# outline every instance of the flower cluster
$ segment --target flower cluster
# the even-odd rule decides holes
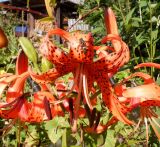
[[[100,46],[94,46],[92,33],[85,34],[79,31],[73,32],[70,33],[58,28],[49,31],[44,39],[42,44],[39,49],[40,54],[54,64],[53,68],[44,73],[38,74],[34,72],[31,68],[28,68],[28,58],[21,50],[18,56],[16,66],[16,75],[6,73],[0,76],[0,93],[2,97],[4,91],[6,91],[6,101],[0,104],[0,116],[9,119],[18,119],[25,122],[42,122],[48,120],[50,120],[57,115],[62,117],[67,112],[70,116],[70,122],[73,132],[77,132],[78,120],[79,118],[88,117],[89,121],[88,126],[84,126],[83,130],[90,133],[102,133],[110,126],[118,121],[131,125],[136,124],[126,116],[134,109],[140,106],[140,119],[146,124],[146,128],[148,131],[148,124],[147,120],[150,122],[158,138],[160,138],[160,134],[158,134],[156,128],[158,116],[152,109],[152,106],[160,106],[160,87],[158,86],[150,75],[140,72],[136,72],[117,84],[111,82],[111,79],[124,64],[128,62],[130,57],[129,52],[129,48],[119,35],[115,16],[111,8],[106,8],[104,15],[107,34],[101,41],[102,45]],[[106,125],[102,123],[100,113],[96,108],[97,100],[97,95],[101,92],[102,104],[111,112],[112,116]],[[25,86],[29,77],[39,85],[40,87],[39,91],[25,92]],[[143,81],[144,84],[132,87],[127,87],[127,82],[133,77],[140,77]],[[146,66],[151,67],[160,68],[160,65],[155,63],[143,63],[136,66],[135,69]],[[63,47],[52,41],[52,36],[57,36],[61,37],[63,43]],[[59,78],[69,74],[72,75],[67,79],[67,83]],[[52,86],[53,84],[57,92],[56,94],[52,89]]]

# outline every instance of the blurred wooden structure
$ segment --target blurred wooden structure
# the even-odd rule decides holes
[[[57,0],[56,3],[57,3],[55,8],[54,9],[55,14],[54,15],[56,19],[56,23],[57,27],[64,29],[67,29],[68,25],[70,26],[74,24],[72,23],[75,22],[78,17],[77,9],[78,5],[80,5],[84,4],[84,0]],[[25,15],[24,19],[26,19],[28,23],[27,25],[28,36],[30,37],[32,36],[34,31],[35,31],[35,28],[41,28],[40,25],[43,23],[39,23],[39,25],[37,21],[37,19],[43,18],[40,15],[32,13],[24,13]],[[30,0],[29,7],[30,9],[41,13],[47,16],[44,0],[32,0],[31,2]],[[10,5],[13,6],[22,8],[26,8],[27,4],[27,1],[23,0],[10,0]],[[82,21],[78,24],[78,26],[71,29],[73,32],[73,29],[80,29],[85,30],[83,29],[88,27],[86,26],[80,26],[79,24],[82,23],[80,24],[84,23]],[[43,29],[37,30],[36,31],[41,34],[43,34],[43,32],[45,29],[46,28],[42,26]],[[48,22],[46,26],[49,27]],[[36,25],[38,24],[38,27]]]

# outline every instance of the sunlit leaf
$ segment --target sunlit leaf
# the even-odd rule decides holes
[[[52,120],[47,122],[46,121],[45,128],[47,131],[48,136],[50,140],[54,143],[56,143],[62,136],[64,132],[64,127],[68,127],[69,125],[67,121],[66,122],[65,118],[61,117],[56,117]]]
[[[154,40],[157,39],[158,31],[159,33],[158,29],[154,30],[152,32],[152,37]]]
[[[135,10],[135,8],[134,8],[126,15],[125,24],[126,25],[128,25],[130,20],[131,20],[133,14]]]
[[[103,135],[98,135],[97,140],[97,147],[98,147],[102,146],[105,142],[104,137]]]
[[[116,143],[116,139],[114,133],[115,133],[114,130],[107,130],[107,133],[104,146],[107,147],[114,147]]]
[[[25,141],[25,145],[28,146],[37,146],[39,143],[39,134],[36,127],[37,126],[31,125],[29,127],[29,134],[26,138]]]
[[[53,19],[53,12],[56,2],[56,0],[45,0],[45,4],[47,12],[50,18],[51,16]]]
[[[53,18],[51,17],[45,17],[38,20],[41,22],[45,21],[49,22],[47,21],[53,21]]]
[[[138,2],[140,7],[144,7],[147,6],[147,1],[143,0],[144,1],[140,1]]]

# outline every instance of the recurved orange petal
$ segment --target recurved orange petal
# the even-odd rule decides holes
[[[29,74],[30,73],[26,72],[24,73],[18,76],[20,77],[14,81],[13,80],[13,84],[12,82],[10,86],[8,89],[6,96],[6,101],[9,102],[13,101],[13,99],[18,97],[22,95],[23,93],[24,84],[26,80],[29,76]]]
[[[111,8],[109,7],[105,9],[104,16],[105,24],[108,34],[112,34],[119,35],[118,30],[116,19],[115,15]]]
[[[16,75],[10,75],[12,76],[1,78],[0,81],[0,98],[2,94],[5,89],[10,83],[11,82],[17,79],[19,77]]]
[[[139,86],[138,86],[131,88],[129,88],[123,91],[123,96],[129,98],[138,98],[148,100],[160,100],[160,88],[157,84],[153,83],[149,83],[151,84],[147,84]]]
[[[20,50],[18,54],[18,56],[16,62],[16,74],[19,75],[27,71],[28,69],[28,59],[26,55],[24,54],[23,50]]]
[[[118,30],[116,19],[115,15],[111,8],[109,7],[105,9],[104,18],[105,20],[105,24],[107,31],[108,34],[113,34],[118,36],[119,35]],[[121,48],[121,44],[118,40],[117,42],[117,39],[113,39],[112,42],[113,45],[116,51],[119,51]]]
[[[139,64],[133,68],[135,68],[135,69],[143,67],[152,67],[160,69],[160,64],[156,63],[149,62],[147,63],[143,63]]]

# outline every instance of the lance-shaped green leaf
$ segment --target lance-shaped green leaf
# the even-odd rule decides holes
[[[21,45],[24,52],[29,59],[29,60],[33,62],[33,64],[36,64],[37,62],[37,55],[36,50],[33,46],[31,42],[28,38],[24,37],[20,37],[18,40],[20,44]]]
[[[70,127],[69,126],[69,124],[64,117],[56,117],[51,120],[46,122],[45,127],[47,133],[49,138],[51,141],[51,142],[55,144],[62,136],[64,133],[64,128]]]
[[[42,72],[46,72],[53,67],[53,65],[50,61],[43,57],[41,61],[41,68]]]
[[[107,130],[107,133],[104,146],[108,147],[106,146],[110,147],[114,147],[116,143],[116,141],[115,134],[113,133],[115,133],[114,130]]]
[[[48,22],[53,21],[53,18],[51,17],[45,17],[38,20],[41,22]]]
[[[49,17],[53,17],[53,11],[56,4],[56,0],[45,0],[45,4],[47,12],[49,16]]]

